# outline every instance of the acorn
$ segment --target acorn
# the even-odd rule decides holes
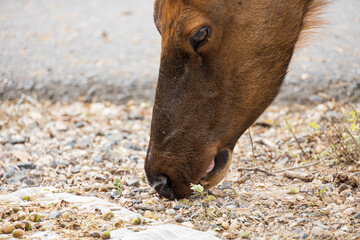
[[[110,239],[111,238],[110,233],[109,231],[105,231],[101,233],[101,238],[104,239]]]
[[[13,212],[18,213],[20,209],[19,207],[13,207],[12,210]]]
[[[21,221],[20,228],[26,231],[28,231],[32,229],[32,227],[31,223],[27,221],[23,221],[22,223]]]
[[[18,213],[20,220],[25,220],[27,216],[25,212],[20,212]]]
[[[5,218],[6,214],[4,210],[2,209],[0,209],[0,218]]]
[[[16,229],[20,229],[21,227],[21,223],[18,221],[13,224],[15,228]]]
[[[141,221],[140,217],[135,217],[137,218],[134,218],[132,222],[136,225],[138,225],[142,222]]]
[[[108,221],[112,219],[114,217],[114,213],[111,211],[108,212],[103,215],[103,219]]]
[[[67,220],[69,219],[70,215],[68,212],[65,212],[63,213],[61,218],[66,221]]]
[[[92,232],[90,235],[90,237],[95,238],[101,238],[101,234],[98,232]]]
[[[4,226],[2,230],[4,232],[2,233],[8,234],[12,233],[15,229],[15,228],[12,224],[8,224]]]
[[[28,219],[31,221],[35,222],[39,222],[41,218],[40,214],[36,213],[32,213],[29,217]]]
[[[21,238],[24,234],[24,231],[20,229],[17,229],[12,232],[13,236],[13,237],[17,238]]]
[[[26,196],[23,196],[22,200],[25,201],[30,201],[30,197],[28,195],[24,195]]]
[[[17,214],[13,214],[10,219],[11,222],[19,221],[20,220],[20,216]]]

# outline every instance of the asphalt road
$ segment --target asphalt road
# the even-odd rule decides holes
[[[156,84],[160,53],[160,38],[154,26],[152,16],[153,0],[120,0],[61,0],[0,0],[0,99],[18,99],[22,93],[55,100],[63,99],[69,101],[77,100],[81,95],[86,100],[96,99],[117,102],[123,102],[129,99],[152,99]],[[360,0],[334,0],[327,10],[325,18],[330,21],[325,28],[320,30],[310,46],[298,50],[293,59],[288,76],[277,101],[282,103],[295,102],[319,102],[332,98],[345,101],[360,99]]]

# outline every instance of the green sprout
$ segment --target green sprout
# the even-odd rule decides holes
[[[195,185],[191,183],[190,186],[191,186],[191,190],[196,191],[194,192],[199,192],[201,194],[202,198],[200,201],[201,205],[204,210],[204,212],[205,218],[208,214],[207,213],[205,202],[206,201],[204,191],[204,187],[200,184]]]
[[[114,185],[120,193],[120,195],[122,195],[123,187],[122,189],[121,182],[121,177],[117,177],[119,178],[116,178],[113,184],[114,184]]]

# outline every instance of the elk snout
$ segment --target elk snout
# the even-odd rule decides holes
[[[159,175],[154,177],[150,180],[149,181],[151,186],[161,195],[165,197],[170,199],[174,199],[175,197],[174,193],[171,186],[171,181],[169,177],[165,175]]]

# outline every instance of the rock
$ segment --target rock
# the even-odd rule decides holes
[[[187,208],[187,206],[182,204],[178,204],[180,205],[176,205],[174,208],[175,210],[179,210],[183,208]]]
[[[147,187],[140,187],[138,188],[130,190],[133,192],[141,192],[139,193],[144,192],[148,192],[149,190],[149,188]]]
[[[112,198],[116,198],[120,197],[121,193],[120,195],[120,191],[116,190],[114,190],[113,192],[112,190],[111,196]]]
[[[138,187],[139,185],[139,179],[131,178],[130,178],[126,180],[126,185],[129,186],[134,187]]]
[[[101,175],[96,175],[98,176],[95,176],[94,180],[99,181],[105,181],[107,178]]]
[[[181,213],[179,213],[179,214],[175,216],[175,218],[176,222],[180,223],[184,222],[184,221],[183,217]]]
[[[35,184],[36,183],[32,180],[30,179],[26,179],[22,182],[29,186],[34,186]]]
[[[62,214],[61,212],[52,212],[49,216],[50,219],[54,219],[59,218],[63,215]]]
[[[152,211],[146,210],[148,211],[145,211],[144,217],[148,218],[153,219],[155,216]]]
[[[14,185],[19,183],[19,181],[17,179],[13,178],[8,178],[6,181],[7,184],[12,185],[13,184]]]
[[[194,228],[194,226],[191,222],[187,221],[189,222],[183,222],[182,225],[189,228]]]
[[[360,239],[360,233],[358,233],[355,237],[354,239]]]
[[[238,208],[249,208],[249,205],[247,204],[240,204],[239,203]]]
[[[321,185],[318,189],[319,192],[323,192],[330,191],[330,192],[334,191],[334,189],[333,184],[329,183]]]
[[[299,237],[299,240],[305,240],[310,236],[306,233],[301,233]]]
[[[232,210],[236,209],[236,206],[231,204],[229,205],[227,205],[226,208],[230,210]]]
[[[288,164],[290,159],[288,158],[290,157],[286,157],[281,159],[276,163],[280,165],[284,165]]]
[[[225,230],[229,230],[230,225],[229,224],[228,222],[224,222],[223,221],[222,226]]]
[[[309,97],[309,100],[316,103],[323,103],[323,98],[319,96],[315,95],[313,95]]]
[[[13,145],[20,144],[24,144],[26,142],[26,138],[20,137],[18,138],[11,138],[9,141],[9,143]]]
[[[70,170],[72,174],[75,174],[80,173],[80,168],[78,167],[72,167]]]
[[[139,159],[140,158],[136,155],[132,155],[128,158],[132,161],[138,161]]]
[[[222,182],[224,183],[220,185],[219,184],[218,189],[223,190],[228,189],[232,189],[232,183],[225,181],[226,182]]]
[[[97,155],[93,157],[93,160],[98,163],[101,162],[103,162],[103,157],[101,155]]]
[[[86,139],[82,140],[79,144],[79,147],[82,149],[90,148],[92,145],[92,143],[90,139]]]
[[[59,166],[68,166],[71,164],[66,160],[61,159],[59,160],[53,160],[51,163],[51,167],[53,168],[57,168]]]
[[[65,144],[72,147],[75,147],[77,143],[75,140],[72,140],[68,142]]]
[[[347,216],[349,216],[355,213],[356,212],[355,208],[350,208],[346,209],[343,213],[344,214]]]
[[[32,162],[26,162],[28,163],[23,163],[16,165],[21,169],[35,169],[36,167],[36,165]]]
[[[326,233],[325,229],[322,228],[317,226],[314,226],[311,231],[310,235],[317,238],[323,237],[327,234]]]
[[[166,212],[167,214],[174,215],[176,214],[176,211],[173,209],[167,209]]]
[[[355,220],[356,219],[360,219],[360,211],[354,215]]]
[[[82,121],[78,121],[80,122],[76,122],[75,126],[78,128],[83,128],[85,125],[86,124]]]
[[[243,225],[241,223],[235,220],[236,221],[232,221],[229,227],[230,230],[236,230],[241,229],[239,228]]]
[[[248,239],[250,237],[251,233],[250,231],[244,231],[240,233],[240,237],[246,239]]]
[[[135,206],[135,204],[138,205],[142,204],[142,201],[140,200],[136,200],[138,199],[132,201],[132,202]]]

